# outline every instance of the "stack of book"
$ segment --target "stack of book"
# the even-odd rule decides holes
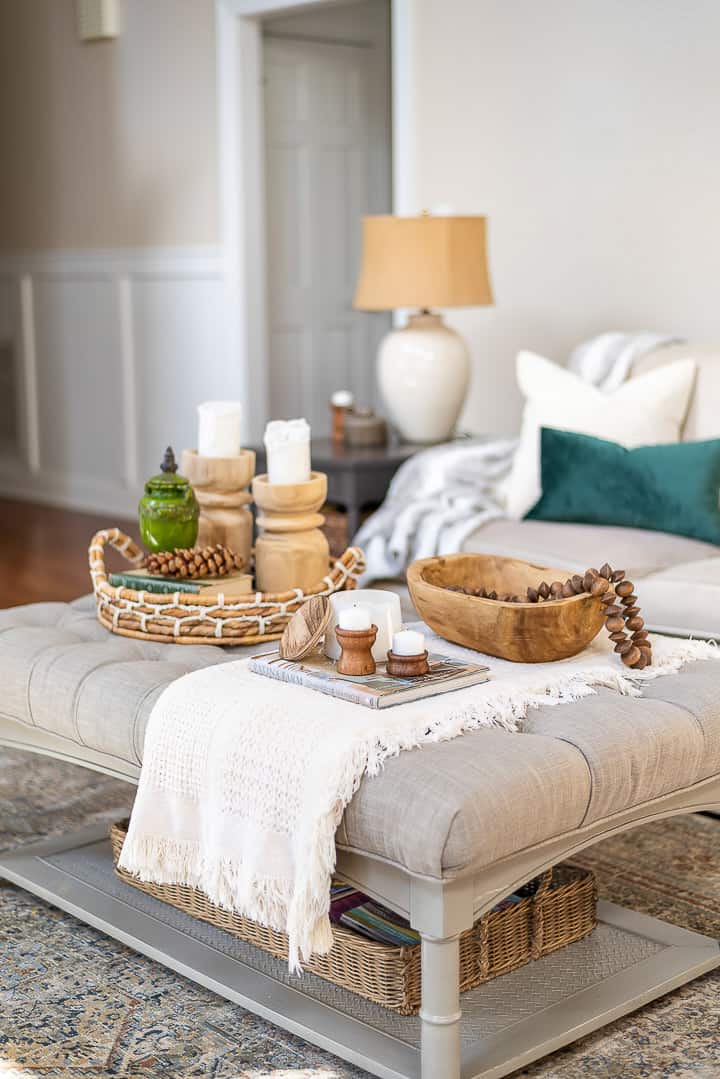
[[[412,946],[420,943],[420,936],[405,919],[339,879],[334,879],[331,891],[330,919],[332,923],[341,925],[371,940],[393,946]],[[492,911],[504,910],[521,901],[521,896],[514,894],[502,900]]]
[[[109,583],[114,586],[127,588],[159,594],[188,593],[194,594],[222,592],[226,596],[236,596],[247,595],[252,592],[252,576],[240,570],[218,577],[207,577],[191,579],[161,576],[149,573],[145,570],[132,570],[109,575]]]

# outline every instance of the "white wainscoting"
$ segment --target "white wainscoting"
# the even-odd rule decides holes
[[[109,523],[118,515],[134,515],[144,480],[158,469],[165,447],[171,443],[177,452],[196,443],[196,404],[203,399],[244,397],[246,383],[240,362],[230,357],[227,314],[228,272],[220,248],[175,248],[171,249],[36,253],[0,256],[0,393],[14,396],[14,407],[0,402],[0,494],[107,513]]]

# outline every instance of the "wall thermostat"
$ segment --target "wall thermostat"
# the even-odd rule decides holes
[[[89,41],[112,38],[119,35],[119,23],[118,0],[76,0],[77,26],[77,32],[80,41]]]

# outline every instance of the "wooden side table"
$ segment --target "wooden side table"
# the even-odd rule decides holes
[[[351,541],[361,524],[361,513],[364,509],[375,508],[383,501],[392,478],[402,463],[425,446],[399,443],[379,447],[349,448],[328,439],[318,439],[311,442],[312,469],[326,473],[328,481],[327,502],[340,504],[345,510],[348,518],[348,536]],[[265,449],[255,448],[257,460],[256,469],[257,474],[266,472]]]

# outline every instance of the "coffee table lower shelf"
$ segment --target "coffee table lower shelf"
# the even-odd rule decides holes
[[[0,876],[142,953],[245,1008],[384,1079],[420,1079],[420,1019],[396,1015],[312,975],[290,978],[283,963],[221,931],[198,921],[124,884],[113,874],[110,844],[98,827],[0,854]],[[715,940],[601,901],[598,929],[583,941],[462,995],[463,1079],[499,1079],[720,965],[720,945]]]

